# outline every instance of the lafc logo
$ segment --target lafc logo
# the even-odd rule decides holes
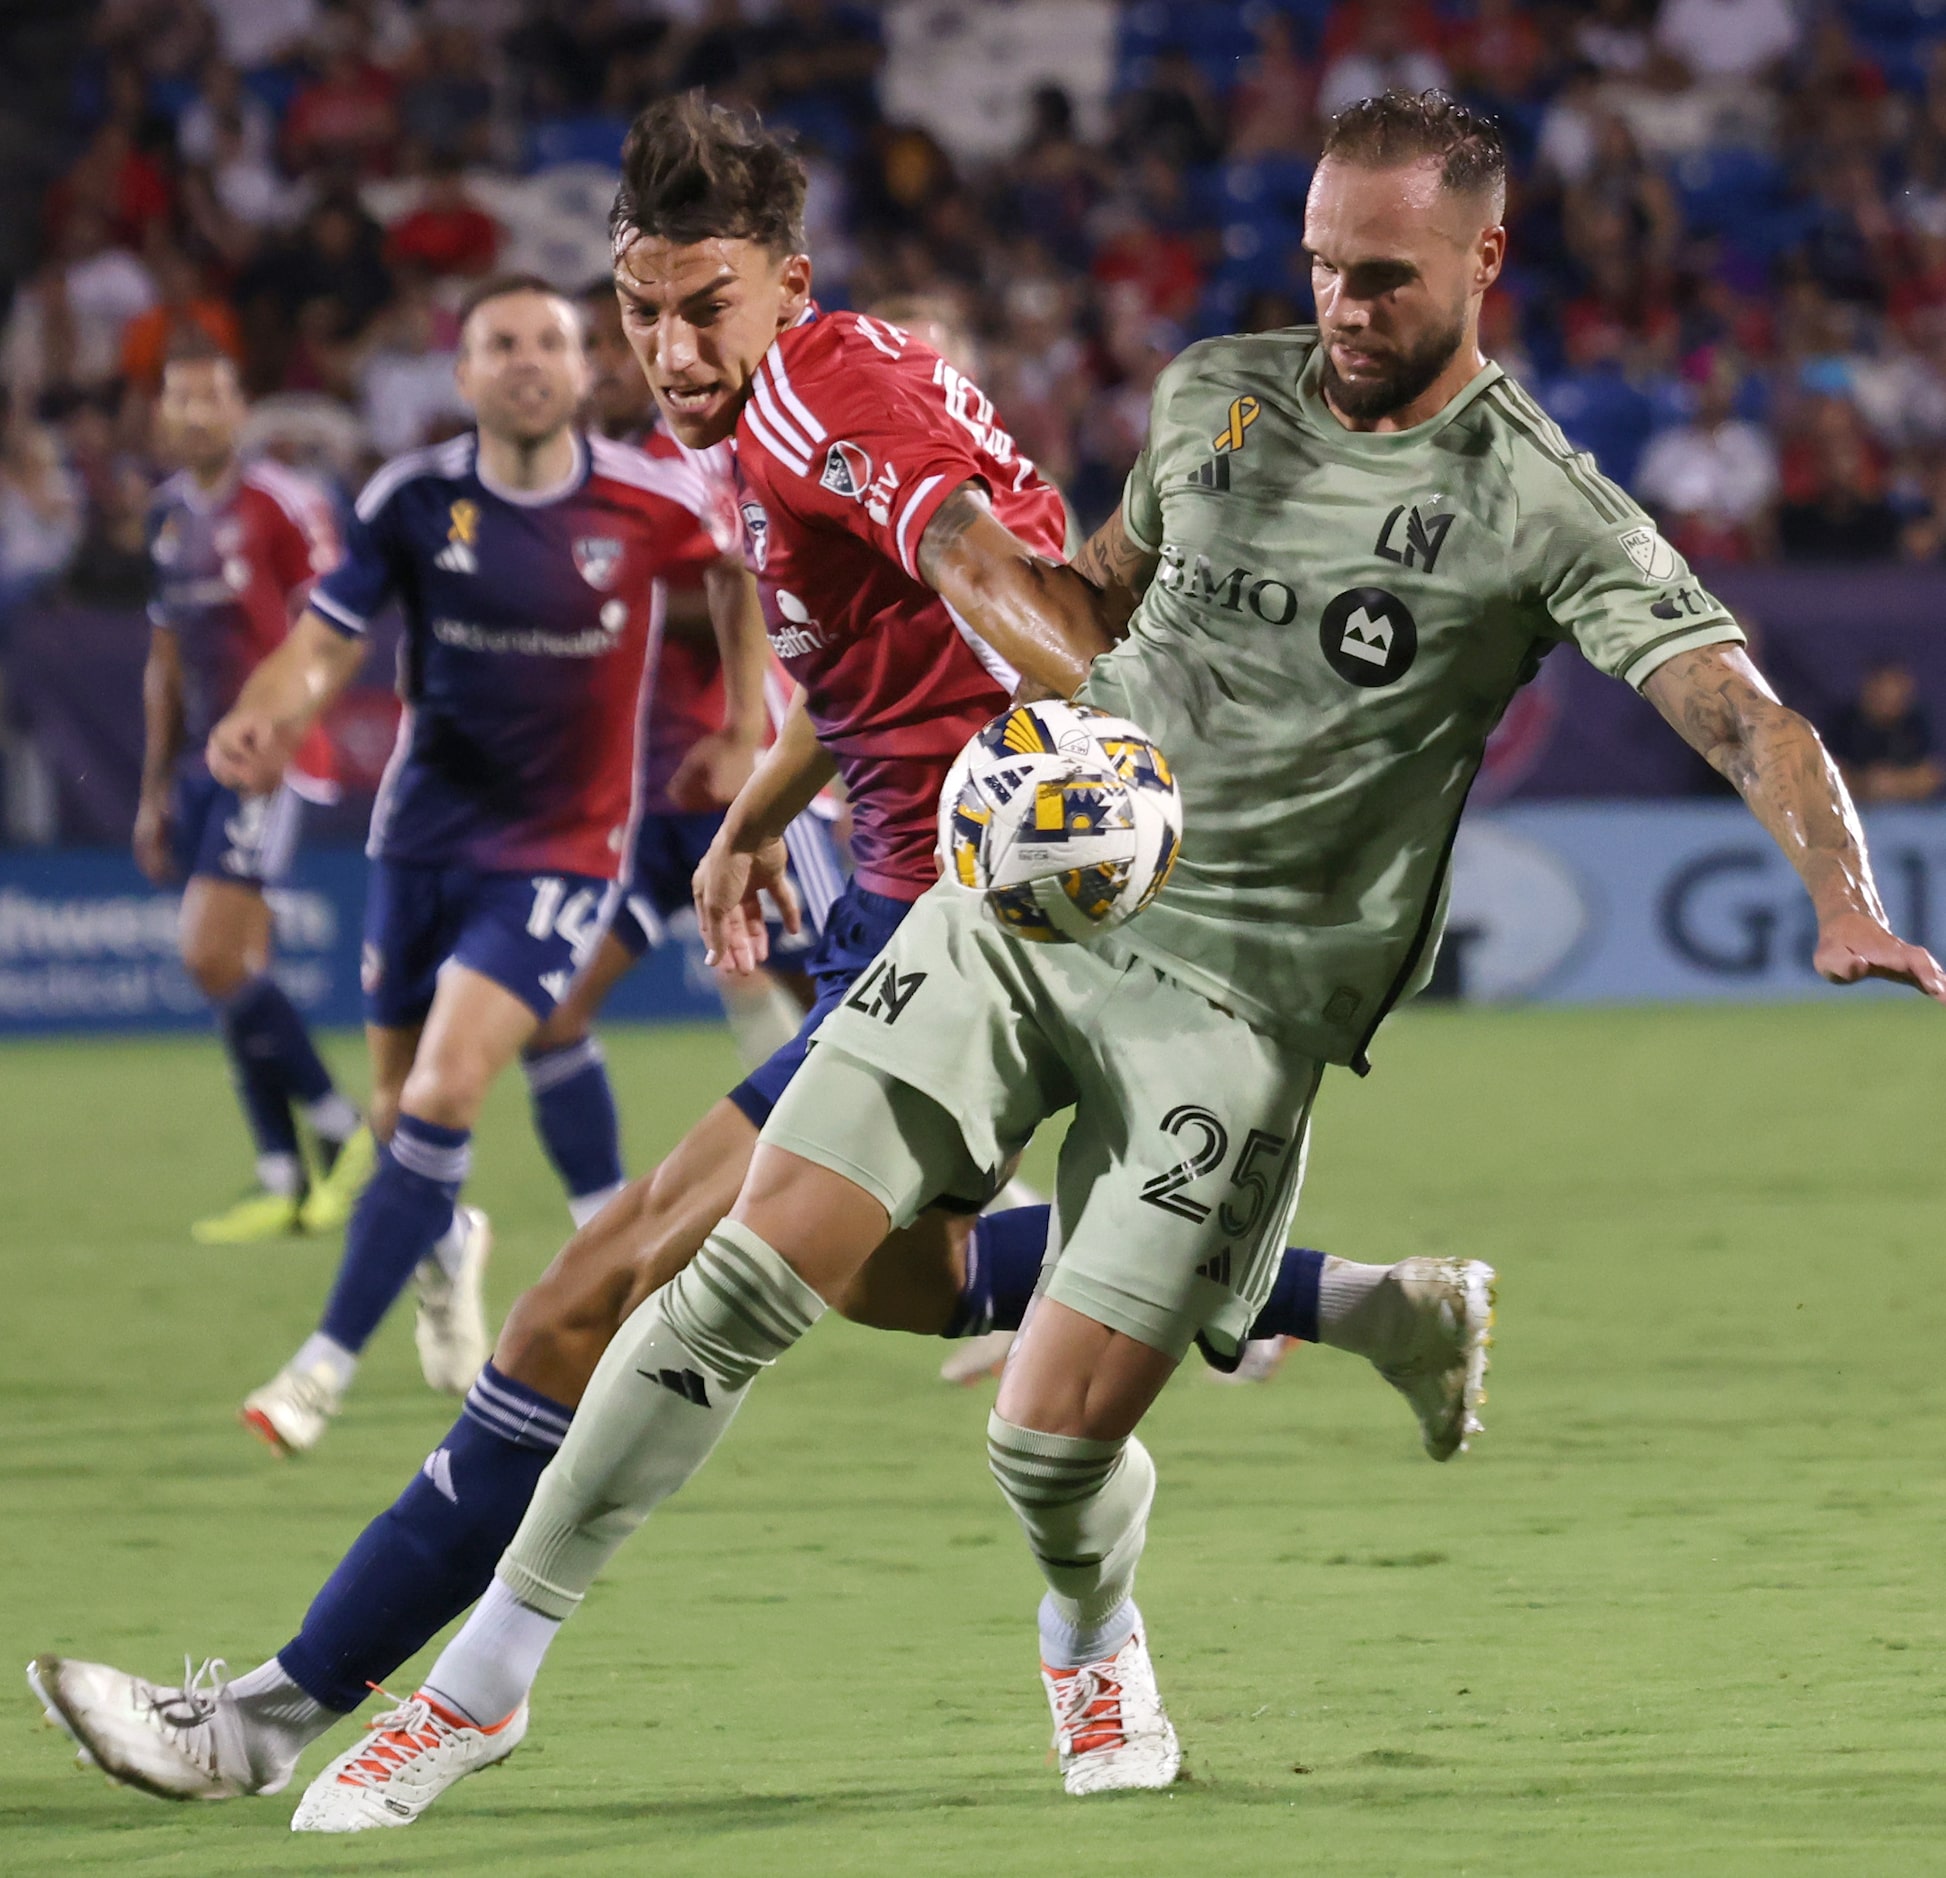
[[[1452,512],[1423,513],[1418,505],[1399,505],[1388,514],[1380,531],[1374,550],[1379,557],[1403,566],[1431,573],[1456,518]],[[1402,536],[1395,539],[1402,516],[1405,520]],[[1440,500],[1434,496],[1427,506]]]
[[[881,960],[859,981],[845,1001],[847,1006],[869,1017],[882,1018],[888,1025],[896,1023],[928,975],[923,970],[901,974],[890,960]]]
[[[476,549],[480,511],[475,503],[467,499],[458,499],[450,505],[447,544],[435,558],[434,565],[445,571],[468,574],[478,573]]]

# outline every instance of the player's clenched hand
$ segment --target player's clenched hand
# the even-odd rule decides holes
[[[708,963],[739,976],[754,972],[768,956],[768,933],[760,896],[767,890],[787,931],[796,934],[802,925],[796,897],[787,875],[788,855],[782,838],[771,838],[750,849],[733,846],[720,831],[695,872],[692,887]]]
[[[159,886],[174,879],[175,870],[169,840],[167,807],[165,802],[144,798],[139,806],[133,829],[132,848],[137,865],[146,878]]]
[[[717,731],[698,738],[679,762],[665,789],[670,800],[682,811],[697,813],[727,808],[750,777],[759,755],[758,747],[728,731]]]
[[[1936,1000],[1946,1004],[1946,971],[1926,949],[1905,943],[1877,920],[1861,912],[1847,912],[1823,923],[1813,958],[1814,967],[1824,978],[1837,983],[1855,983],[1867,978],[1878,978],[1910,986]]]
[[[213,777],[222,784],[243,793],[264,794],[278,788],[297,741],[268,713],[242,707],[231,711],[212,730],[206,748],[206,760]]]

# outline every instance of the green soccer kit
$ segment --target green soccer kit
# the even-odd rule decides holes
[[[1495,723],[1550,648],[1570,637],[1597,668],[1637,686],[1671,655],[1742,635],[1632,501],[1596,471],[1520,388],[1491,365],[1432,419],[1402,433],[1351,433],[1328,412],[1317,385],[1322,353],[1313,327],[1199,343],[1171,364],[1156,385],[1148,442],[1125,486],[1123,525],[1161,563],[1123,644],[1097,662],[1081,697],[1140,723],[1170,756],[1184,795],[1186,836],[1174,875],[1152,907],[1117,941],[1330,1062],[1357,1062],[1385,1013],[1429,975],[1441,923],[1447,858],[1468,789]]]
[[[1491,729],[1550,648],[1570,637],[1599,669],[1637,685],[1670,656],[1742,635],[1646,518],[1496,367],[1488,367],[1432,420],[1397,434],[1348,432],[1322,403],[1315,329],[1205,341],[1175,360],[1157,383],[1148,440],[1124,492],[1124,526],[1160,563],[1122,644],[1096,661],[1080,698],[1140,724],[1169,756],[1184,797],[1184,839],[1172,879],[1129,927],[1084,945],[1038,945],[998,931],[958,885],[944,881],[918,902],[876,965],[820,1029],[818,1046],[779,1104],[764,1138],[840,1171],[877,1195],[897,1222],[938,1196],[980,1199],[1043,1117],[1070,1105],[1044,1291],[1102,1322],[1177,1355],[1199,1329],[1226,1347],[1240,1340],[1269,1286],[1300,1177],[1311,1102],[1323,1064],[1358,1064],[1385,1013],[1426,980],[1437,944],[1452,837]]]

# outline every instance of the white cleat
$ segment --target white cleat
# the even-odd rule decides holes
[[[424,1380],[434,1390],[464,1397],[486,1363],[492,1347],[485,1315],[483,1283],[493,1237],[487,1215],[477,1207],[463,1206],[455,1210],[465,1235],[458,1273],[449,1275],[433,1254],[422,1260],[415,1275],[418,1303],[414,1334]]]
[[[224,1664],[212,1659],[191,1673],[186,1659],[183,1685],[164,1687],[104,1665],[43,1654],[29,1665],[26,1680],[48,1718],[76,1742],[80,1763],[97,1767],[112,1779],[159,1798],[182,1801],[222,1799],[279,1792],[289,1779],[288,1769],[262,1782],[243,1748],[240,1734],[223,1714]]]
[[[1065,1790],[1071,1795],[1166,1788],[1178,1779],[1182,1758],[1179,1741],[1162,1705],[1149,1656],[1139,1627],[1112,1657],[1074,1669],[1041,1668],[1042,1679],[1054,1717],[1055,1738]]]
[[[958,1340],[939,1369],[941,1381],[962,1386],[971,1386],[989,1377],[998,1376],[1004,1367],[1017,1333],[1005,1330],[998,1330]]]
[[[290,1822],[292,1832],[346,1833],[411,1825],[446,1789],[461,1779],[505,1760],[520,1744],[528,1730],[529,1706],[525,1700],[504,1720],[491,1729],[478,1728],[422,1693],[369,1723],[367,1740],[336,1758],[313,1779]]]
[[[1471,1436],[1484,1432],[1477,1411],[1484,1402],[1494,1311],[1495,1269],[1480,1261],[1421,1256],[1397,1262],[1359,1311],[1371,1319],[1365,1330],[1378,1372],[1406,1397],[1418,1419],[1426,1452],[1437,1462],[1467,1450]]]
[[[304,1453],[316,1446],[343,1402],[343,1389],[330,1367],[320,1364],[305,1368],[293,1361],[277,1373],[270,1381],[246,1397],[238,1418],[282,1455]]]

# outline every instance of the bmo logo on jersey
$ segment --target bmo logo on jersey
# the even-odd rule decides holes
[[[1417,653],[1417,624],[1403,601],[1386,590],[1359,586],[1341,593],[1326,605],[1320,624],[1320,644],[1326,660],[1340,677],[1360,688],[1377,688],[1395,683],[1410,667]]]

